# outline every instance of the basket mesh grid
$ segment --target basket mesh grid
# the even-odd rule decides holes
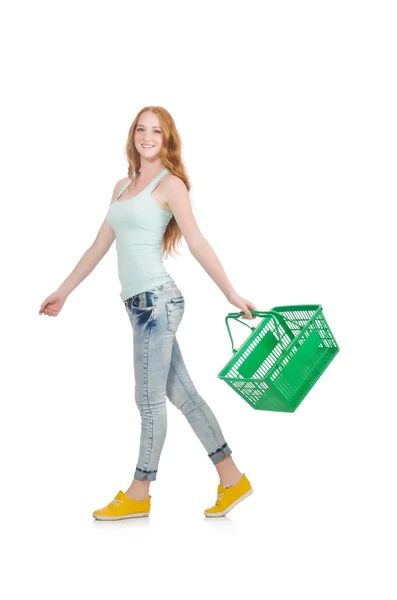
[[[266,410],[278,410],[286,412],[293,412],[310,390],[337,353],[339,348],[322,313],[321,307],[312,309],[288,310],[280,306],[277,310],[281,317],[286,317],[285,321],[281,318],[266,317],[254,330],[223,371],[218,375],[253,407]],[[248,367],[249,377],[246,377],[248,361],[254,369],[251,373]],[[252,359],[255,355],[255,348],[257,365]]]

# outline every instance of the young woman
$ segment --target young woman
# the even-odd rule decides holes
[[[239,471],[231,456],[231,450],[224,437],[215,415],[197,391],[187,371],[176,336],[184,311],[184,297],[181,290],[163,266],[162,251],[169,254],[183,235],[191,252],[225,295],[229,302],[245,313],[244,319],[256,318],[249,312],[256,309],[253,303],[238,295],[233,288],[212,248],[200,231],[192,212],[189,194],[190,185],[181,160],[181,142],[173,118],[163,107],[149,106],[140,110],[130,127],[126,148],[128,163],[128,176],[116,184],[106,217],[92,245],[57,291],[46,298],[41,305],[39,314],[57,316],[69,295],[92,271],[116,240],[119,279],[122,287],[120,295],[132,326],[134,354],[135,400],[141,416],[141,434],[139,455],[133,480],[126,492],[120,491],[106,507],[93,511],[93,517],[100,520],[109,520],[145,516],[149,515],[151,497],[149,493],[150,483],[156,479],[167,427],[166,396],[184,415],[204,447],[220,476],[216,504],[203,513],[210,518],[224,516],[239,502],[251,494],[253,489],[245,474]]]

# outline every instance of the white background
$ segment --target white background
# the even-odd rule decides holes
[[[396,390],[395,252],[396,153],[396,23],[393,2],[340,1],[326,2],[80,2],[18,2],[3,8],[1,31],[2,61],[2,345],[3,351],[1,443],[2,489],[3,597],[52,599],[137,597],[306,599],[396,598]],[[193,381],[218,418],[238,468],[249,477],[255,493],[222,519],[207,519],[202,512],[216,501],[217,472],[183,415],[168,402],[168,431],[156,482],[151,485],[152,507],[150,518],[111,522],[96,522],[91,514],[131,484],[138,454],[140,419],[134,400],[132,329],[119,294],[115,244],[88,278],[71,294],[57,319],[38,314],[41,302],[63,282],[95,237],[104,218],[116,182],[128,174],[124,148],[130,126],[138,110],[149,104],[164,106],[174,117],[181,139],[195,217],[237,292],[263,310],[290,304],[320,304],[341,351],[294,414],[255,411],[216,376],[232,355],[224,317],[234,308],[183,243],[179,255],[164,262],[185,296],[185,312],[177,337]],[[249,330],[231,322],[237,345],[243,342]]]

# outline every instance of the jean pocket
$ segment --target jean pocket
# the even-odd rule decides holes
[[[154,291],[148,290],[136,295],[131,298],[130,306],[131,310],[138,309],[140,310],[145,309],[153,309],[156,303],[156,295]]]
[[[167,328],[171,333],[176,333],[181,321],[184,312],[185,302],[183,296],[178,296],[172,298],[165,304],[167,312]]]

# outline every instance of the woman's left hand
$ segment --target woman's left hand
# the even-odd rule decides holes
[[[257,310],[255,305],[251,302],[240,296],[235,292],[234,292],[228,297],[228,301],[246,314],[240,318],[244,319],[251,320],[256,318],[256,315],[251,314],[250,310]]]

